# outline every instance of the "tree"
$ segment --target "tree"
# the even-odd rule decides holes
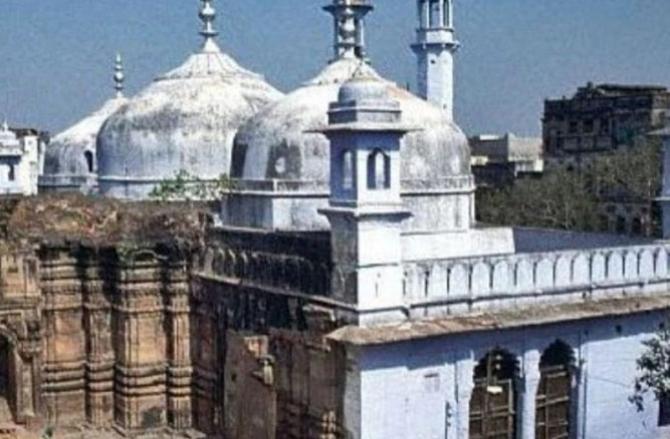
[[[658,401],[665,396],[670,395],[670,327],[666,324],[661,327],[652,338],[642,342],[645,347],[644,353],[637,360],[638,375],[635,380],[634,387],[634,393],[629,399],[641,412],[644,408],[643,402],[645,394],[652,393]]]
[[[204,180],[196,176],[191,175],[186,170],[180,170],[173,178],[169,178],[162,181],[150,192],[150,198],[161,201],[193,201],[210,200],[220,198],[225,191],[233,187],[232,183],[228,176],[224,174],[220,175],[216,180]]]
[[[633,147],[616,153],[604,154],[594,158],[577,170],[570,171],[565,168],[549,169],[540,179],[530,180],[524,179],[518,180],[509,187],[482,191],[478,200],[478,216],[483,222],[511,225],[579,230],[593,230],[598,222],[598,213],[606,203],[627,203],[644,204],[650,217],[645,220],[649,225],[649,230],[654,230],[659,219],[653,217],[655,198],[660,187],[661,177],[661,165],[660,146],[657,140],[639,138]]]

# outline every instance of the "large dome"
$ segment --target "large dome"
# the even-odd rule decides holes
[[[180,67],[158,78],[107,120],[98,137],[99,183],[102,194],[125,198],[145,198],[155,185],[184,171],[204,179],[213,179],[230,172],[230,158],[233,140],[240,125],[267,104],[281,97],[281,93],[265,82],[262,77],[243,68],[219,49],[213,38],[217,34],[210,28],[215,13],[207,1],[200,15],[205,23],[205,43],[201,51],[193,55]]]
[[[336,101],[341,85],[357,73],[383,80],[369,65],[358,60],[344,58],[331,63],[316,77],[298,89],[258,113],[242,126],[235,140],[233,176],[247,180],[264,180],[271,179],[294,180],[327,185],[329,174],[329,155],[328,141],[324,135],[314,132],[326,124],[329,103]],[[401,177],[405,187],[420,187],[425,188],[442,187],[449,178],[470,176],[470,154],[467,139],[458,126],[451,121],[441,109],[397,86],[389,81],[385,81],[389,93],[393,99],[399,102],[404,123],[422,128],[406,136],[402,152],[402,162]]]

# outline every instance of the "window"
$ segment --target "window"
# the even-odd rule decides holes
[[[564,439],[570,437],[572,404],[574,390],[573,373],[575,360],[571,348],[562,341],[556,341],[544,351],[540,363],[540,380],[536,396],[536,437],[540,439]]]
[[[470,402],[470,439],[485,439],[512,438],[516,437],[516,429],[517,421],[516,417],[517,403],[516,383],[519,369],[515,357],[508,352],[500,349],[495,349],[487,354],[476,367],[474,373],[474,387]]]
[[[594,121],[590,119],[588,119],[584,121],[583,130],[586,133],[592,133],[594,129]]]
[[[346,190],[351,190],[354,186],[354,159],[353,154],[350,150],[346,150],[342,153],[341,160],[342,184],[342,188]]]
[[[666,394],[659,397],[659,411],[658,426],[670,426],[670,395]]]
[[[10,164],[8,168],[8,180],[11,181],[15,181],[16,177],[15,172],[15,166],[14,164]]]
[[[626,233],[626,220],[623,216],[618,216],[616,220],[616,232],[620,234],[622,234]]]
[[[93,173],[94,171],[94,166],[93,155],[91,151],[86,151],[84,154],[88,173]]]
[[[577,132],[578,128],[578,122],[576,121],[570,121],[569,124],[568,131],[570,134],[574,134]]]
[[[368,157],[367,169],[368,181],[368,189],[388,189],[390,186],[390,157],[380,150],[374,150]]]

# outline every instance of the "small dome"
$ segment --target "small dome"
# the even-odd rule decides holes
[[[235,140],[233,176],[250,180],[279,179],[306,181],[327,187],[329,174],[329,154],[328,141],[323,134],[312,132],[326,125],[329,104],[339,99],[349,100],[362,98],[373,99],[386,93],[400,104],[403,122],[422,129],[406,135],[402,152],[402,178],[405,183],[424,188],[443,187],[445,179],[470,175],[470,154],[467,139],[458,126],[451,121],[441,109],[383,79],[368,65],[356,59],[343,58],[329,65],[315,78],[282,99],[270,105],[250,119],[240,130]],[[353,77],[359,76],[377,79],[366,85],[342,85]]]
[[[96,139],[98,132],[106,119],[127,101],[124,97],[118,97],[109,100],[98,110],[64,131],[54,136],[45,151],[44,174],[50,176],[72,177],[85,176],[95,173]]]
[[[388,96],[386,84],[377,78],[355,77],[342,85],[338,93],[338,102],[342,104],[354,102],[381,101],[387,100]]]

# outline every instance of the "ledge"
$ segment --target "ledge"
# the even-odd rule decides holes
[[[593,301],[589,300],[557,305],[537,306],[497,312],[488,312],[430,320],[408,321],[398,324],[382,325],[371,327],[345,326],[330,333],[327,337],[333,341],[356,346],[370,346],[459,334],[525,327],[576,321],[585,319],[620,316],[670,309],[670,291],[660,295],[609,299]]]

